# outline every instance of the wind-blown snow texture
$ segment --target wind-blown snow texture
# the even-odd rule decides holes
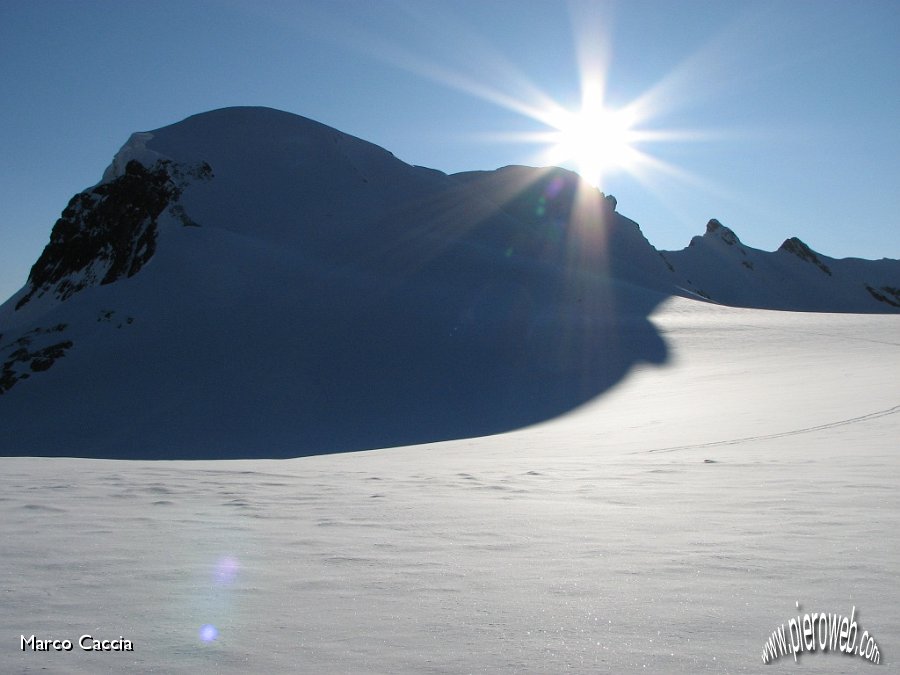
[[[385,150],[302,117],[266,108],[231,108],[201,114],[162,129],[134,134],[114,159],[100,184],[76,196],[63,213],[25,286],[0,308],[0,454],[143,458],[288,457],[481,436],[529,426],[572,410],[614,387],[636,364],[666,362],[667,344],[647,316],[671,294],[755,307],[825,311],[900,312],[900,261],[832,260],[791,239],[775,254],[750,249],[716,220],[682,252],[657,252],[635,224],[615,211],[615,201],[584,185],[570,171],[521,167],[452,175],[405,164]]]

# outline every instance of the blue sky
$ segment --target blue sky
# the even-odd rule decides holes
[[[793,235],[829,256],[900,257],[900,5],[890,0],[762,2],[631,1],[589,3],[513,0],[244,2],[240,1],[66,2],[0,0],[0,205],[0,300],[18,290],[48,239],[51,227],[71,196],[94,183],[131,132],[158,128],[198,112],[231,105],[265,105],[304,115],[387,148],[404,161],[452,172],[540,162],[546,147],[520,138],[549,130],[539,113],[549,103],[577,111],[585,85],[596,90],[600,81],[606,108],[640,109],[635,146],[648,161],[638,168],[608,167],[601,186],[618,197],[620,212],[637,220],[657,248],[683,248],[712,216],[734,229],[748,245],[771,250]]]

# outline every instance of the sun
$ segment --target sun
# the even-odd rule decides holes
[[[553,130],[546,134],[545,140],[548,144],[544,158],[552,165],[572,165],[584,180],[595,186],[599,186],[604,175],[633,168],[639,155],[633,145],[638,136],[634,130],[634,119],[627,109],[610,109],[598,101],[584,103],[579,111],[560,110],[547,120]]]

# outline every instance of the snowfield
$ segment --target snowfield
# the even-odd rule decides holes
[[[900,652],[900,316],[808,314],[729,308],[672,297],[648,316],[669,349],[664,365],[638,364],[613,388],[566,416],[510,433],[477,439],[285,460],[158,462],[17,457],[0,459],[0,586],[2,592],[0,672],[113,672],[490,673],[761,672],[763,645],[775,628],[804,612],[849,613],[879,643],[881,666],[844,654],[818,652],[780,658],[764,672],[891,672]],[[85,652],[76,643],[80,635],[133,641],[134,652]],[[21,651],[20,636],[70,640],[72,652]]]

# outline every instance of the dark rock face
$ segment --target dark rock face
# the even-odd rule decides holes
[[[832,274],[831,269],[819,259],[817,255],[804,242],[797,238],[793,237],[785,241],[779,248],[780,251],[784,251],[792,254],[798,257],[802,260],[813,263],[825,273],[831,276]]]
[[[34,373],[45,371],[52,367],[55,361],[63,356],[73,345],[72,340],[63,340],[44,346],[34,345],[35,342],[46,342],[53,339],[54,334],[61,333],[67,328],[64,323],[47,329],[35,328],[8,345],[0,346],[0,350],[11,349],[0,370],[0,396],[5,393],[21,380],[27,379]]]
[[[900,307],[900,289],[889,286],[883,286],[879,289],[874,288],[866,283],[866,290],[878,301],[894,307]]]
[[[161,160],[149,169],[135,161],[128,162],[124,175],[74,196],[52,229],[50,241],[31,270],[28,281],[29,290],[17,303],[16,310],[34,298],[53,291],[59,299],[65,299],[88,286],[111,283],[123,277],[132,277],[151,259],[156,250],[157,220],[162,211],[179,199],[182,189],[182,172],[169,161]],[[212,174],[209,165],[203,165],[190,174],[204,179]]]

